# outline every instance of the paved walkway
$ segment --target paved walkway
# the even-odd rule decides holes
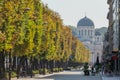
[[[15,78],[12,78],[12,80],[43,80],[41,79],[34,79],[37,77],[41,78],[48,77],[59,73],[53,73],[53,74],[41,75],[38,74],[32,78],[28,77],[20,77],[19,79]],[[51,79],[44,79],[47,80],[53,80]]]
[[[101,78],[104,80],[120,80],[120,77],[110,77],[106,76]]]
[[[103,80],[120,80],[120,76],[110,75],[101,75]]]
[[[92,76],[84,76],[82,71],[65,71],[57,73],[56,73],[44,75],[36,75],[36,76],[32,78],[28,77],[26,78],[22,78],[16,79],[18,78],[14,78],[11,80],[120,80],[120,75],[119,77],[111,76],[105,76],[105,75],[101,77],[100,75]]]
[[[101,74],[103,80],[120,80],[120,76],[110,75],[104,75],[106,74],[103,75]]]
[[[97,75],[98,76],[84,76],[82,71],[66,71],[62,72],[62,73],[51,76],[42,78],[44,80],[45,79],[58,80],[102,80],[101,76]],[[36,79],[41,79],[39,77]]]
[[[36,75],[35,77],[31,78],[27,77],[29,78],[23,78],[17,79],[15,78],[11,80],[102,80],[101,76],[97,75],[98,76],[84,76],[82,71],[62,71],[64,72],[50,74],[48,75]]]

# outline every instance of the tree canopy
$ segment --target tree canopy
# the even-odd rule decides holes
[[[63,24],[62,19],[61,19],[59,14],[50,9],[39,0],[0,0],[0,49],[1,51],[4,50],[8,53],[11,49],[12,51],[12,55],[15,56],[29,56],[27,57],[33,56],[40,59],[45,59],[49,61],[50,60],[54,60],[61,61],[59,60],[68,61],[71,59],[71,60],[77,62],[89,62],[89,51],[77,38],[72,35],[72,33],[71,29],[67,26]]]

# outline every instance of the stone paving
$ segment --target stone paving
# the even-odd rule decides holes
[[[120,80],[120,77],[102,77],[103,80]]]
[[[120,75],[114,75],[114,73],[110,75],[108,74],[103,74],[105,73],[99,75],[103,76],[102,77],[102,80],[120,80]]]
[[[118,77],[107,76],[103,76],[102,79],[105,80],[120,80],[120,76]]]

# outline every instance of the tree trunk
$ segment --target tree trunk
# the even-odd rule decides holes
[[[25,61],[26,67],[25,65],[26,69],[26,73],[27,75],[29,71],[29,67],[28,64],[29,66],[28,62],[28,58],[26,57]]]
[[[43,73],[45,76],[46,72],[46,60],[44,58],[43,63]]]
[[[11,57],[11,51],[10,49],[9,56],[9,80],[11,80],[11,73],[12,69],[11,68],[12,64]]]
[[[4,78],[5,76],[5,64],[4,66],[5,62],[5,58],[4,51],[0,52],[0,78]]]
[[[21,73],[22,67],[23,69],[24,62],[26,57],[24,56],[20,57],[20,60],[18,61],[17,72],[17,77],[18,79]]]
[[[17,65],[16,66],[17,58],[15,55],[13,58],[12,70],[13,71],[17,70],[16,69],[16,67]]]

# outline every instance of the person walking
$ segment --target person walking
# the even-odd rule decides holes
[[[92,75],[95,76],[96,70],[94,66],[92,66]]]

